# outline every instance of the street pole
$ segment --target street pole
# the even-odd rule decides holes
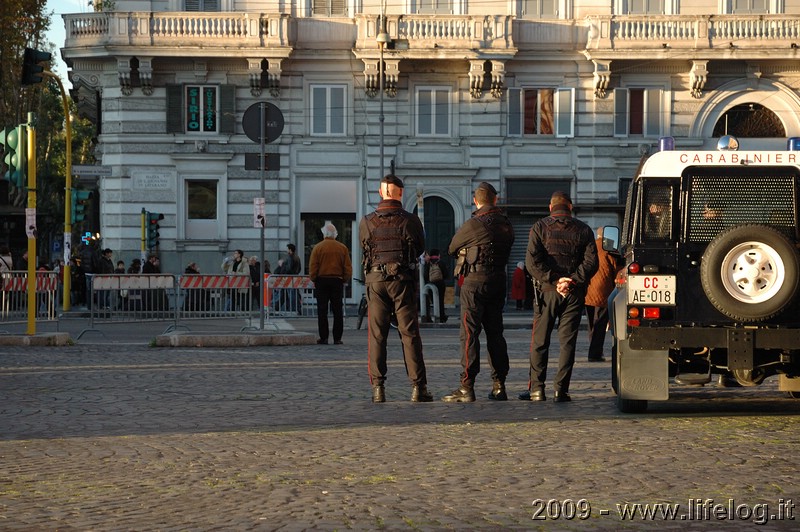
[[[384,90],[385,86],[384,71],[384,51],[386,44],[391,40],[386,30],[386,20],[382,8],[380,25],[381,29],[376,39],[380,50],[379,69],[379,100],[380,104],[379,119],[379,131],[380,135],[379,139],[380,152],[379,150],[380,164],[379,166],[380,170],[379,179],[382,179],[384,175],[384,123],[385,119],[384,110]]]
[[[260,330],[264,331],[265,319],[265,307],[264,294],[266,289],[264,277],[265,253],[265,236],[266,214],[265,212],[261,220],[260,237],[260,250],[259,293],[259,302]],[[266,126],[266,107],[265,102],[260,102],[260,194],[265,206],[265,173],[266,161],[265,148]]]
[[[69,104],[63,84],[58,76],[49,71],[45,70],[41,73],[55,80],[59,86],[65,118],[66,151],[65,174],[65,199],[64,232],[64,244],[63,255],[64,259],[63,278],[63,312],[69,311],[71,307],[71,266],[70,262],[71,256],[71,233],[72,229],[71,224],[72,171],[72,147],[71,124],[71,117],[69,109]]]
[[[28,310],[27,335],[36,335],[36,318],[38,311],[36,303],[37,275],[36,230],[36,204],[37,200],[36,183],[37,173],[36,160],[36,147],[35,114],[29,112],[26,126],[25,143],[27,166],[27,188],[28,186],[26,217],[26,224],[33,223],[34,228],[26,227],[28,235],[27,246],[28,259],[27,264],[27,306]],[[28,216],[32,211],[32,217]]]

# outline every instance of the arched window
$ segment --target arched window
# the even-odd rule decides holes
[[[786,137],[786,131],[783,124],[775,113],[762,105],[755,103],[743,103],[730,108],[722,115],[715,125],[713,137],[719,137],[725,135],[732,135],[743,138],[761,138]]]

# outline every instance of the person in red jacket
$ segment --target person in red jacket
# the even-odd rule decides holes
[[[512,277],[511,294],[511,298],[516,301],[516,310],[522,310],[523,308],[524,301],[526,298],[526,279],[524,267],[524,262],[518,262]]]

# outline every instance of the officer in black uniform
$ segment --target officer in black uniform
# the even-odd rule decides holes
[[[475,191],[473,201],[477,208],[470,219],[465,222],[451,240],[447,253],[458,257],[456,274],[464,274],[464,280],[460,293],[460,306],[461,318],[460,337],[462,370],[460,387],[442,399],[446,402],[475,402],[474,382],[480,368],[480,346],[479,337],[481,330],[485,330],[493,388],[488,398],[495,400],[507,400],[505,380],[509,370],[509,360],[506,342],[503,335],[504,328],[502,315],[506,296],[506,267],[514,239],[513,228],[507,217],[497,206],[497,192],[490,183],[482,182]]]
[[[531,348],[529,390],[519,395],[521,400],[546,401],[544,389],[551,334],[557,320],[560,346],[559,368],[554,381],[554,401],[567,403],[571,398],[568,392],[575,356],[576,345],[587,285],[598,268],[598,259],[593,230],[586,224],[572,217],[572,203],[567,193],[558,191],[552,195],[550,203],[550,215],[535,223],[530,232],[526,256],[526,266],[539,287],[535,304]]]
[[[373,390],[373,402],[385,402],[384,384],[387,371],[387,338],[392,313],[395,314],[402,343],[407,373],[412,385],[411,400],[415,402],[429,402],[434,399],[427,389],[427,380],[419,329],[415,283],[417,258],[424,250],[424,231],[420,218],[402,208],[403,181],[389,173],[381,181],[379,190],[381,199],[375,212],[367,215],[359,222],[359,237],[364,255],[365,282],[368,302],[368,345],[369,375]]]

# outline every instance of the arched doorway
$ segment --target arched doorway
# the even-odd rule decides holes
[[[423,221],[425,227],[426,239],[426,250],[435,249],[439,249],[442,255],[442,261],[448,268],[452,268],[453,264],[449,257],[447,257],[447,250],[450,242],[455,232],[455,220],[453,208],[449,202],[443,198],[438,196],[429,196],[424,198]],[[416,206],[413,212],[417,213]]]

